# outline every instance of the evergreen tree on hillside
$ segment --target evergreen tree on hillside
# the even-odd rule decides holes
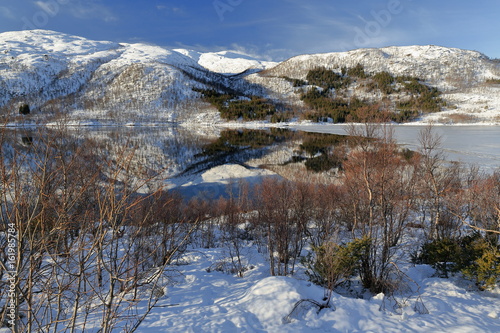
[[[28,104],[22,104],[21,106],[20,104],[19,110],[19,114],[24,115],[28,115],[30,112],[30,108]]]

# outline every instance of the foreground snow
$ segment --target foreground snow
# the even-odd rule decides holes
[[[393,308],[393,303],[382,294],[362,299],[356,299],[334,294],[332,302],[336,309],[324,309],[318,313],[316,308],[306,302],[290,316],[289,321],[284,320],[300,299],[311,299],[322,302],[323,290],[304,279],[289,277],[269,277],[263,256],[250,246],[247,250],[246,258],[253,266],[242,279],[213,269],[228,257],[224,249],[196,249],[184,255],[172,274],[174,283],[168,287],[167,296],[142,325],[138,332],[415,332],[500,332],[500,293],[476,292],[460,279],[455,281],[433,277],[433,269],[425,265],[408,268],[405,272],[420,288],[419,292],[395,298],[404,305],[402,309]],[[429,314],[420,314],[414,310],[415,306],[425,307]]]

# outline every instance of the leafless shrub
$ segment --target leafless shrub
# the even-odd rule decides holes
[[[314,247],[320,246],[326,242],[336,240],[337,237],[341,228],[341,212],[339,211],[341,196],[338,186],[332,185],[327,186],[317,185],[314,187],[313,206],[311,221],[312,225],[309,227],[307,233],[310,244]]]
[[[219,199],[217,204],[219,219],[219,227],[221,235],[221,242],[227,252],[228,261],[230,265],[229,273],[236,274],[240,277],[243,277],[244,272],[248,269],[248,265],[244,262],[243,253],[245,246],[245,239],[249,237],[246,227],[246,220],[244,213],[247,207],[249,198],[249,187],[247,183],[240,182],[236,188],[232,182],[228,185],[229,199]]]
[[[444,155],[441,150],[441,138],[433,132],[432,125],[422,131],[419,138],[421,146],[419,174],[419,198],[418,202],[419,208],[422,218],[422,223],[429,221],[430,225],[428,238],[433,239],[439,239],[445,237],[451,237],[457,232],[461,223],[450,212],[450,206],[456,201],[454,200],[461,191],[461,170],[459,165],[444,166]]]
[[[389,264],[395,254],[395,247],[399,244],[414,205],[416,168],[412,163],[402,158],[392,138],[390,129],[374,125],[367,125],[361,128],[365,132],[363,136],[375,138],[375,140],[360,140],[356,149],[352,151],[344,165],[344,174],[342,210],[346,225],[352,230],[354,239],[360,235],[370,239],[371,243],[363,257],[360,273],[363,285],[374,292],[386,291],[392,288],[390,280],[391,268]],[[384,135],[377,138],[377,132]]]
[[[284,275],[293,274],[296,263],[300,255],[305,242],[305,234],[309,217],[310,202],[308,196],[308,189],[305,187],[297,187],[292,183],[288,181],[268,178],[255,188],[255,192],[259,194],[257,201],[257,208],[258,216],[255,222],[260,237],[266,239],[266,242],[270,266],[271,275]]]
[[[42,133],[26,147],[17,146],[1,135],[0,181],[0,211],[3,231],[9,226],[16,230],[14,264],[16,268],[14,296],[16,303],[16,315],[13,331],[91,331],[110,332],[117,329],[133,333],[162,296],[166,268],[175,254],[185,244],[193,227],[174,220],[179,216],[167,205],[173,200],[159,191],[149,195],[138,195],[137,190],[152,179],[136,182],[132,174],[133,150],[121,149],[118,155],[103,154],[99,147],[88,142],[71,145],[64,133]],[[1,302],[0,317],[6,319],[7,303]],[[0,232],[0,247],[5,248],[6,232]],[[7,285],[1,284],[0,289],[2,300],[7,296]],[[4,269],[8,263],[4,251],[0,259]],[[145,247],[146,238],[151,246]]]

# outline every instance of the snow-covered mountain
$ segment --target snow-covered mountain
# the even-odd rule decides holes
[[[345,52],[306,55],[302,55],[291,58],[264,72],[249,76],[248,81],[261,85],[270,91],[274,99],[285,99],[297,104],[301,104],[297,90],[290,81],[283,78],[305,79],[309,71],[319,67],[323,67],[341,73],[342,67],[353,68],[360,63],[368,73],[376,73],[385,71],[395,76],[408,76],[417,77],[430,86],[436,87],[444,93],[442,97],[448,102],[449,108],[439,113],[426,116],[426,120],[446,122],[446,121],[463,120],[464,122],[499,121],[500,113],[500,59],[491,59],[479,52],[431,45],[425,46],[389,47],[377,49],[361,49]]]
[[[274,62],[259,60],[247,55],[230,51],[226,51],[202,53],[183,49],[176,49],[175,51],[190,57],[203,67],[213,72],[229,75],[236,75],[248,71],[258,72],[262,70],[271,68],[277,65],[279,63]]]
[[[305,79],[308,71],[319,66],[334,70],[339,70],[343,67],[351,68],[361,63],[368,72],[377,72],[386,71],[394,75],[404,75],[415,76],[436,85],[449,86],[452,80],[466,79],[469,83],[482,81],[486,78],[500,78],[500,63],[492,61],[484,55],[478,52],[430,45],[425,46],[389,47],[378,49],[359,49],[354,51],[296,56],[274,67],[268,74],[275,76],[285,76]]]
[[[466,120],[480,119],[498,120],[500,113],[500,62],[489,58],[479,52],[433,46],[390,47],[379,49],[363,49],[347,52],[297,56],[280,63],[259,60],[244,54],[229,51],[205,53],[182,49],[168,49],[154,45],[117,43],[105,41],[96,41],[45,30],[0,33],[0,107],[2,114],[16,115],[20,102],[29,104],[38,120],[45,121],[63,116],[72,120],[85,121],[97,119],[118,121],[124,123],[151,119],[172,121],[186,119],[198,121],[211,112],[207,113],[208,106],[192,88],[229,90],[242,95],[258,95],[287,103],[300,105],[299,94],[288,78],[304,79],[311,68],[323,67],[340,71],[342,67],[353,67],[360,63],[370,73],[386,71],[394,75],[407,75],[418,77],[427,84],[437,87],[445,93],[444,97],[453,108],[440,113],[437,118],[452,114],[468,115]]]
[[[15,114],[18,103],[27,103],[42,116],[62,112],[76,119],[113,119],[122,121],[148,119],[153,115],[155,119],[176,120],[180,110],[194,108],[193,102],[199,102],[199,93],[194,92],[192,88],[229,87],[244,92],[252,92],[252,86],[239,78],[233,78],[232,75],[249,69],[260,70],[270,66],[270,63],[258,61],[242,54],[230,53],[210,53],[206,54],[185,50],[172,50],[153,45],[117,43],[87,40],[83,38],[45,30],[11,32],[0,34],[0,107],[7,113]]]

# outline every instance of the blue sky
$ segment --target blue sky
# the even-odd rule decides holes
[[[493,58],[500,58],[500,45],[498,35],[500,28],[500,2],[495,0],[462,1],[404,0],[186,0],[0,0],[0,32],[28,29],[47,29],[81,36],[92,39],[122,42],[145,42],[170,47],[183,47],[201,51],[236,50],[274,60],[281,60],[297,54],[341,51],[364,47],[379,47],[395,45],[421,45],[432,44],[480,51]]]

